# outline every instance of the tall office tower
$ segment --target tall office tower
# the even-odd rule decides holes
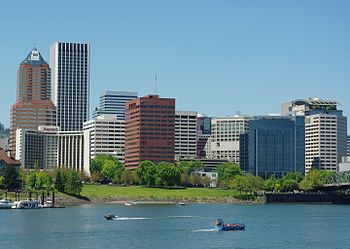
[[[126,103],[125,137],[125,166],[130,169],[135,169],[142,160],[149,160],[157,163],[163,161],[174,162],[175,156],[175,99],[169,98],[161,98],[157,95],[148,95],[148,96],[137,98]]]
[[[249,126],[249,122],[250,118],[248,116],[244,116],[236,115],[237,116],[214,118],[211,119],[211,135],[206,145],[206,154],[207,158],[220,159],[227,159],[236,163],[239,164],[240,160],[240,135],[248,132]]]
[[[337,165],[341,162],[342,157],[346,156],[347,141],[347,118],[343,116],[342,111],[337,109],[338,103],[335,101],[324,100],[316,98],[311,98],[307,99],[301,99],[284,103],[282,105],[282,114],[285,114],[295,116],[305,116],[305,169],[306,173],[313,168],[327,170],[337,171]]]
[[[207,142],[210,137],[211,131],[211,118],[204,115],[198,113],[197,118],[197,157],[201,158],[205,158],[206,157],[205,146]]]
[[[248,138],[248,154],[249,172],[255,175],[264,177],[265,179],[272,175],[279,177],[288,172],[300,172],[304,173],[305,166],[304,159],[304,117],[280,116],[263,116],[259,117],[255,117],[250,120]]]
[[[88,120],[89,114],[89,98],[90,76],[90,45],[88,44],[55,42],[50,49],[50,64],[52,71],[52,99],[57,108],[57,125],[61,131],[83,131],[83,123]]]
[[[124,120],[125,118],[125,103],[129,101],[137,98],[137,92],[123,91],[104,91],[100,93],[99,103],[99,107],[94,110],[91,117],[95,118],[100,115],[107,114],[113,114],[117,116],[119,120]]]
[[[90,169],[90,160],[94,158],[95,156],[100,154],[107,155],[111,155],[117,157],[119,161],[124,162],[124,158],[125,154],[124,152],[125,142],[125,120],[119,120],[116,115],[110,114],[103,114],[95,118],[84,123],[84,168]]]
[[[197,112],[189,111],[176,111],[175,114],[175,157],[178,162],[182,159],[195,159],[197,152]]]
[[[37,130],[40,125],[54,125],[56,121],[56,109],[51,100],[51,93],[50,68],[36,48],[33,48],[24,61],[20,64],[17,75],[17,90],[16,103],[11,108],[10,142],[11,155],[15,156],[16,144],[16,130],[20,128]]]

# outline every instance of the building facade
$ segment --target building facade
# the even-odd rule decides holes
[[[129,101],[137,98],[137,92],[123,91],[104,91],[100,93],[99,102],[99,107],[94,110],[91,117],[95,118],[100,115],[107,114],[112,114],[117,116],[119,120],[125,120],[125,104]]]
[[[84,123],[84,168],[90,169],[90,160],[94,158],[95,156],[100,154],[107,155],[111,155],[117,157],[119,161],[124,163],[125,151],[124,153],[125,143],[125,120],[119,120],[116,115],[110,114],[104,114],[99,116],[92,120],[88,121]]]
[[[20,65],[17,74],[17,86],[16,103],[11,107],[10,144],[9,144],[12,156],[15,156],[16,144],[16,130],[21,128],[37,130],[40,125],[55,125],[56,119],[56,109],[51,100],[51,73],[49,65],[46,62],[36,48],[34,48]]]
[[[207,142],[210,137],[211,131],[211,118],[205,115],[198,113],[197,118],[197,157],[200,158],[205,158],[206,156],[205,147]]]
[[[52,98],[54,103],[57,108],[57,120],[56,124],[60,129],[62,131],[83,131],[83,123],[88,120],[89,116],[90,66],[90,44],[55,42],[50,49],[50,63],[52,71]]]
[[[192,159],[196,158],[197,152],[197,112],[189,111],[176,111],[175,114],[175,154],[176,160],[180,160],[186,158]]]
[[[83,131],[59,131],[58,127],[52,127],[42,126],[38,130],[18,129],[16,133],[16,138],[18,142],[16,145],[16,157],[21,163],[22,167],[29,169],[34,168],[35,163],[38,163],[40,169],[44,169],[63,168],[70,169],[85,173],[84,166],[83,151],[84,153],[83,142]]]
[[[343,114],[341,110],[338,110],[339,103],[332,100],[325,100],[317,98],[310,98],[306,99],[300,99],[281,104],[282,114],[293,116],[305,116],[305,161],[306,173],[313,168],[325,170],[337,171],[338,164],[341,162],[342,157],[346,156],[347,152],[347,118]]]
[[[305,117],[306,122],[305,127],[305,159],[306,173],[313,168],[326,170],[337,171],[337,166],[346,154],[347,121],[345,116],[334,114],[321,113],[319,114],[310,115]]]
[[[279,177],[288,172],[300,172],[304,173],[305,165],[304,160],[305,156],[304,139],[304,117],[274,116],[262,116],[252,118],[249,125],[248,142],[248,154],[249,172],[255,175],[260,176],[266,179],[271,175]]]
[[[227,159],[238,164],[239,164],[240,160],[240,135],[248,132],[249,126],[249,122],[250,118],[248,116],[244,116],[236,115],[236,116],[217,118],[211,118],[211,135],[209,139],[206,144],[206,154],[207,158],[222,159]]]
[[[174,162],[175,156],[175,99],[169,98],[161,98],[157,95],[148,95],[148,96],[137,98],[126,103],[125,137],[125,166],[130,169],[135,169],[142,160],[149,160],[157,163],[163,161]]]

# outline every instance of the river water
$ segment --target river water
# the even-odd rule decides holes
[[[21,249],[48,248],[52,249],[113,248],[140,248],[144,249],[163,248],[180,248],[184,249],[201,248],[235,248],[239,249],[256,248],[326,248],[350,248],[350,205],[284,204],[254,205],[220,204],[189,204],[185,206],[167,205],[144,205],[126,206],[119,204],[106,204],[104,205],[85,205],[60,209],[16,210],[0,210],[0,248]],[[247,230],[219,232],[210,229],[211,222],[217,218],[223,218],[227,223],[244,222]],[[102,217],[109,212],[121,217],[117,220],[109,221]]]

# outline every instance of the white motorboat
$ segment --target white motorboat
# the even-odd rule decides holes
[[[10,209],[12,205],[12,202],[8,201],[10,200],[5,199],[1,199],[0,202],[0,209]]]
[[[40,208],[39,203],[37,200],[22,200],[20,201],[16,201],[12,204],[11,208],[16,209],[31,209]]]

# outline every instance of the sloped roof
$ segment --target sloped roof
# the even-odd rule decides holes
[[[0,160],[3,160],[6,164],[11,165],[20,165],[20,161],[14,159],[8,156],[6,152],[2,149],[4,148],[0,148]]]

